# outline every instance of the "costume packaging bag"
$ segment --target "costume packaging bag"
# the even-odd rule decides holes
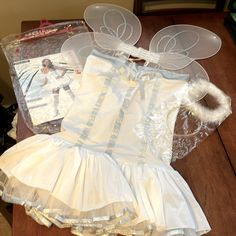
[[[87,28],[83,21],[71,21],[51,25],[44,27],[34,29],[20,34],[10,35],[2,39],[1,45],[9,64],[11,77],[16,98],[22,115],[27,126],[35,133],[47,133],[51,134],[59,131],[62,118],[64,117],[73,101],[75,95],[78,89],[80,76],[81,67],[73,51],[60,52],[61,46],[65,40],[76,34],[86,32]]]

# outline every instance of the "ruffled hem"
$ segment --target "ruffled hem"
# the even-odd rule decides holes
[[[59,219],[64,217],[66,220],[61,222],[66,223],[73,223],[74,218],[76,223],[78,219],[87,222],[91,219],[96,219],[96,221],[107,221],[111,219],[118,218],[123,215],[133,215],[133,219],[135,214],[131,212],[135,212],[134,202],[124,201],[114,202],[107,204],[103,207],[99,207],[92,209],[88,211],[82,211],[78,209],[72,208],[52,195],[49,191],[28,186],[22,183],[14,177],[9,178],[0,170],[0,195],[4,201],[26,206],[32,208],[34,208],[50,217],[55,216]],[[69,218],[69,222],[65,221]]]
[[[37,135],[17,144],[6,152],[0,159],[0,168],[6,175],[8,180],[3,176],[1,181],[3,186],[7,185],[16,190],[14,194],[20,195],[19,199],[27,199],[34,202],[36,200],[31,198],[33,197],[34,189],[37,189],[38,199],[43,202],[42,206],[47,206],[47,195],[40,194],[40,189],[44,192],[48,192],[50,196],[61,201],[70,208],[88,212],[92,210],[101,208],[112,203],[121,202],[128,202],[133,205],[132,212],[135,207],[136,201],[131,189],[119,167],[109,155],[92,151],[81,147],[77,145],[71,145],[55,137],[47,135]],[[24,184],[26,191],[23,190],[21,184]],[[10,181],[9,185],[7,180]]]
[[[117,158],[116,160],[133,191],[139,208],[137,214],[139,216],[124,226],[129,227],[135,231],[137,229],[148,223],[148,228],[152,229],[152,235],[164,236],[179,235],[195,236],[204,234],[210,231],[211,229],[205,216],[201,208],[194,197],[188,185],[179,173],[170,166],[164,163],[158,163],[158,166],[155,161],[143,159],[138,161],[132,161],[131,159]]]
[[[139,214],[138,218],[134,213],[129,211],[132,206],[130,203],[113,203],[112,205],[108,205],[103,209],[92,210],[91,212],[79,212],[78,210],[69,208],[57,199],[51,197],[46,191],[38,189],[33,189],[21,183],[16,179],[12,178],[9,180],[5,175],[5,180],[2,182],[4,174],[2,172],[1,179],[1,183],[4,182],[1,194],[3,200],[14,203],[24,205],[27,214],[33,218],[37,223],[49,227],[53,224],[60,228],[71,228],[71,233],[78,235],[100,235],[109,234],[136,235],[145,236],[149,235],[156,236],[198,236],[207,233],[210,229],[206,221],[204,227],[203,225],[193,228],[180,228],[180,226],[172,229],[165,225],[160,226],[157,218],[155,223],[148,220],[144,221],[142,209],[139,210]],[[48,207],[42,206],[43,202],[43,199],[47,199]],[[141,208],[143,207],[139,201],[141,197],[138,197],[137,200]],[[161,200],[159,198],[157,202],[155,200],[157,209],[159,208],[157,203]],[[169,170],[159,168],[159,172]],[[33,194],[28,194],[28,198],[26,200],[26,193],[30,192]],[[125,173],[127,173],[128,165],[124,165],[126,169]],[[134,175],[132,170],[129,170],[130,175]],[[133,191],[138,192],[137,187]],[[150,201],[153,199],[149,195]],[[193,214],[190,218],[194,218]],[[172,222],[168,222],[169,226]],[[203,222],[205,217],[203,215]],[[139,190],[140,192],[144,190]]]
[[[170,236],[174,235],[197,236],[207,233],[210,227],[201,209],[184,179],[168,165],[160,162],[154,162],[143,159],[139,161],[130,161],[126,158],[115,158],[116,161],[106,154],[92,151],[66,142],[61,138],[45,135],[37,135],[16,145],[2,156],[0,160],[0,189],[3,200],[25,206],[27,213],[39,223],[48,226],[54,224],[61,228],[70,227],[73,234],[78,235],[101,235],[108,234]]]

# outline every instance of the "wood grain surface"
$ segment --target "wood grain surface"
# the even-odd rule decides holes
[[[177,161],[173,164],[174,168],[179,171],[189,185],[192,191],[205,213],[213,230],[206,235],[211,236],[236,236],[236,180],[235,176],[236,164],[236,115],[234,112],[236,105],[236,47],[227,28],[224,25],[224,13],[198,13],[191,14],[156,16],[145,16],[139,17],[141,21],[143,29],[142,36],[137,45],[148,49],[150,40],[156,32],[166,26],[173,24],[191,24],[204,27],[216,33],[222,40],[222,47],[218,54],[211,58],[199,61],[209,73],[210,79],[215,84],[231,97],[232,101],[233,114],[223,122],[220,127],[185,158]],[[71,235],[68,229],[60,229],[54,226],[47,228],[38,224],[25,214],[23,207],[15,205],[13,213],[13,236],[67,236]],[[21,116],[19,116],[17,137],[19,141],[33,134],[26,126],[23,121]],[[22,22],[22,31],[24,31],[38,26],[38,22]]]

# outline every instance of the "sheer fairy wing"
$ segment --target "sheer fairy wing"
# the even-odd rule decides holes
[[[131,12],[121,7],[110,4],[93,4],[86,8],[84,15],[84,18],[87,24],[92,28],[94,32],[100,32],[112,36],[125,44],[133,46],[139,40],[141,33],[141,25],[139,19]],[[193,59],[183,54],[173,51],[161,53],[158,57],[158,64],[162,66],[163,68],[171,70],[177,70],[183,68],[191,63]],[[106,46],[100,38],[105,36],[101,34],[97,36],[104,47],[109,47],[113,42],[109,42],[108,38],[105,38]],[[127,51],[127,52],[122,51],[126,55],[133,55]],[[151,55],[150,59],[154,62],[154,60]],[[117,40],[115,40],[115,46],[117,46]],[[127,46],[124,47],[127,49]]]
[[[95,47],[93,38],[91,33],[80,33],[82,34],[78,34],[71,37],[64,42],[61,48],[61,52],[73,50],[76,55],[78,59],[81,69],[84,67],[86,60],[88,56]]]
[[[194,60],[206,58],[210,57],[216,54],[219,50],[221,46],[221,40],[217,35],[210,31],[206,29],[197,26],[189,25],[171,25],[161,30],[155,34],[151,41],[148,49],[152,52],[160,53],[161,55],[159,64],[162,68],[172,70],[178,70],[186,67],[191,64]]]
[[[136,44],[140,37],[141,33],[141,24],[138,18],[130,11],[122,7],[111,4],[107,4],[101,3],[103,4],[94,4],[87,7],[84,13],[84,18],[86,22],[89,26],[94,32],[100,32],[108,34],[120,39],[124,42],[132,45]]]
[[[221,46],[221,40],[217,35],[210,31],[206,29],[197,26],[189,25],[171,25],[161,30],[155,34],[150,43],[149,47],[149,51],[159,53],[161,56],[159,66],[165,69],[175,70],[176,72],[183,73],[188,73],[191,80],[199,78],[209,80],[207,73],[203,67],[193,60],[206,58],[212,56],[218,52]]]
[[[95,32],[94,34],[94,38],[97,44],[98,45],[102,48],[108,50],[114,49],[115,51],[126,54],[127,55],[131,55],[140,59],[145,60],[152,63],[157,64],[162,67],[162,68],[167,69],[177,70],[187,66],[188,65],[194,60],[181,54],[175,53],[156,53],[150,52],[142,48],[138,48],[132,45],[128,44],[124,42],[120,39],[114,36],[108,34]]]
[[[221,46],[221,39],[214,33],[208,30],[201,27],[190,25],[178,24],[180,25],[172,25],[164,28],[156,33],[152,39],[149,47],[150,51],[154,52],[165,53],[165,52],[172,53],[176,53],[181,54],[194,59],[202,59],[210,57],[216,54],[220,50]]]
[[[194,60],[181,54],[175,53],[156,53],[150,52],[142,48],[138,48],[132,45],[125,43],[120,39],[112,35],[104,33],[98,32],[85,32],[71,37],[64,42],[61,48],[61,51],[73,50],[77,56],[82,69],[84,65],[88,55],[90,54],[93,49],[98,49],[96,50],[101,51],[106,54],[115,55],[113,54],[120,55],[131,55],[134,57],[145,60],[149,62],[157,64],[163,68],[168,69],[177,70],[185,67],[190,64]]]
[[[193,59],[186,56],[182,54],[176,53],[161,53],[151,52],[142,48],[138,48],[132,45],[128,44],[124,42],[120,39],[114,36],[108,34],[95,32],[94,35],[95,40],[98,45],[102,48],[109,50],[113,49],[118,52],[123,53],[127,55],[131,55],[140,59],[147,61],[147,62],[156,64],[167,70],[178,70],[183,68],[187,66],[192,63]]]
[[[209,77],[208,74],[204,68],[196,61],[192,61],[192,63],[185,67],[174,71],[176,72],[174,73],[178,73],[182,75],[187,75],[190,84],[195,82],[197,80],[202,80],[209,81]],[[198,94],[195,94],[195,96],[194,100],[197,101],[201,100],[206,94],[206,92],[200,90]],[[163,68],[159,65],[151,63],[145,63],[150,67],[162,69]]]
[[[191,58],[182,54],[178,53],[169,52],[166,52],[162,53],[158,53],[160,56],[160,60],[159,58],[158,65],[160,65],[163,69],[172,70],[179,70],[186,67],[192,63],[195,60]]]
[[[75,55],[76,55],[79,62],[80,70],[82,71],[88,56],[89,56],[94,49],[101,52],[106,54],[113,55],[114,53],[112,47],[106,47],[106,48],[99,46],[94,37],[94,33],[92,32],[84,32],[79,34],[78,34],[71,37],[64,42],[61,48],[61,52],[70,51],[74,51]]]

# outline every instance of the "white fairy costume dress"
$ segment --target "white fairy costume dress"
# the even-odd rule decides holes
[[[137,65],[121,59],[94,52],[88,58],[83,72],[80,89],[69,112],[63,120],[61,132],[53,135],[39,134],[23,140],[5,152],[0,159],[1,174],[0,179],[2,200],[24,205],[28,214],[41,224],[49,226],[53,223],[60,227],[70,227],[73,234],[80,235],[129,234],[162,236],[179,235],[193,236],[208,233],[210,227],[200,207],[187,184],[179,174],[171,166],[173,133],[177,114],[184,97],[188,96],[188,76]]]
[[[45,85],[45,89],[52,90],[58,90],[67,86],[69,86],[70,82],[70,78],[65,74],[62,78],[57,78],[60,77],[62,72],[58,69],[53,69],[55,70],[51,70],[46,74],[42,74],[46,79],[47,77],[47,84]]]

